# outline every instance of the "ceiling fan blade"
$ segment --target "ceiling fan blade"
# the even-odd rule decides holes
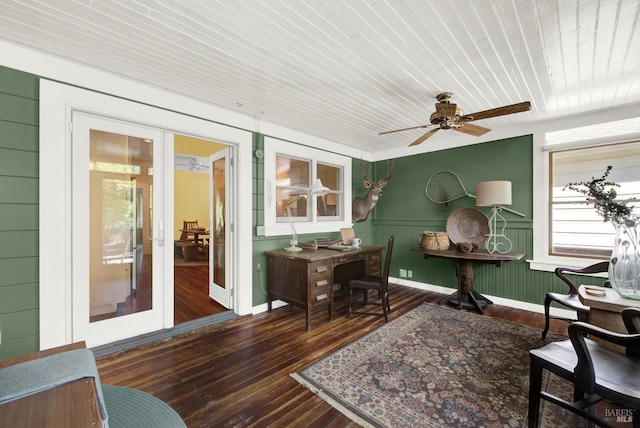
[[[488,132],[492,130],[491,129],[469,123],[465,123],[459,128],[451,128],[454,129],[460,132],[476,136],[480,136],[483,135]]]
[[[390,131],[380,132],[379,135],[384,135],[386,134],[398,132],[410,130],[414,129],[425,128],[432,126],[433,125],[419,125],[421,126],[417,126],[400,129],[392,130]]]
[[[436,103],[435,106],[436,110],[436,114],[438,118],[452,118],[455,116],[457,105],[452,103]]]
[[[441,128],[436,128],[431,130],[426,133],[409,145],[409,147],[414,146],[420,144],[430,137]]]
[[[510,105],[487,110],[465,115],[459,119],[466,122],[489,118],[517,113],[531,110],[530,109],[531,107],[530,101]]]

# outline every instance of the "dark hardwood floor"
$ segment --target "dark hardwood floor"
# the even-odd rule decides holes
[[[382,318],[367,316],[346,317],[346,301],[336,300],[336,315],[332,321],[328,321],[326,310],[314,312],[311,331],[305,331],[304,311],[289,306],[277,309],[272,312],[243,317],[166,340],[97,359],[102,383],[136,388],[156,396],[170,404],[181,416],[190,428],[205,427],[284,427],[288,426],[311,427],[356,427],[356,425],[289,376],[385,323]],[[392,309],[390,321],[425,302],[438,302],[443,295],[391,284],[390,291]],[[485,315],[510,320],[542,330],[544,319],[543,315],[491,304],[486,310]],[[550,331],[566,334],[566,323],[553,320]]]
[[[209,266],[203,261],[199,263],[174,264],[174,324],[179,324],[223,312],[228,309],[218,303],[209,296],[208,284],[209,280]],[[137,291],[131,295],[123,302],[119,302],[115,312],[90,317],[92,322],[130,314],[150,309],[152,304],[151,281],[151,256],[143,256],[140,250],[140,258],[138,262],[137,283]]]
[[[200,265],[196,266],[174,266],[174,323],[178,324],[226,311],[227,309],[214,300],[209,295],[208,285],[209,277],[209,269],[208,265]]]

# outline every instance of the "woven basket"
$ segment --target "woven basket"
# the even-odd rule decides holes
[[[425,249],[430,250],[444,250],[448,249],[450,244],[448,234],[445,232],[439,232],[423,231],[422,234],[420,246]]]
[[[455,245],[459,243],[474,243],[481,247],[486,241],[490,232],[489,219],[483,212],[473,208],[460,208],[449,215],[446,224],[446,230],[450,238],[451,242]]]

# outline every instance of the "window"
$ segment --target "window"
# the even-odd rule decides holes
[[[623,184],[624,188],[617,189],[620,199],[637,198],[640,175],[637,168],[640,151],[640,117],[602,122],[596,122],[585,126],[560,128],[550,131],[534,133],[534,148],[533,169],[534,179],[533,198],[534,208],[533,239],[533,256],[529,261],[531,269],[552,271],[558,266],[583,267],[591,263],[587,258],[604,260],[609,256],[613,240],[613,227],[602,220],[590,205],[576,203],[584,198],[584,194],[579,197],[568,190],[562,190],[567,183],[588,181],[595,177],[601,177],[609,164],[614,167],[609,177],[613,181]],[[568,119],[557,123],[573,125],[576,120]],[[629,203],[639,209],[639,201]],[[617,117],[613,114],[608,117]]]
[[[610,256],[615,233],[613,225],[597,215],[593,206],[584,203],[585,195],[563,188],[568,183],[583,182],[602,176],[608,165],[614,166],[606,180],[621,184],[616,190],[619,200],[630,200],[636,214],[640,214],[640,206],[635,202],[640,202],[640,142],[624,143],[554,151],[549,151],[549,162],[551,174],[550,192],[551,198],[551,226],[550,255],[589,257],[603,259]]]
[[[290,205],[291,216],[298,234],[336,232],[342,227],[351,227],[351,213],[349,201],[351,200],[351,158],[270,138],[265,138],[265,189],[265,236],[290,235],[292,232],[286,206]],[[306,194],[312,184],[317,184],[319,179],[321,184],[330,190],[326,195],[314,197]]]

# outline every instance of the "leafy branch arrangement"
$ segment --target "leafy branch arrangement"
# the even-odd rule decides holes
[[[627,206],[628,201],[623,201],[619,202],[615,201],[617,194],[615,187],[620,187],[620,184],[606,180],[613,166],[609,165],[601,178],[594,178],[590,181],[585,182],[569,183],[563,188],[578,192],[587,196],[586,203],[593,205],[598,215],[602,217],[605,222],[612,220],[619,223],[630,216],[632,212],[633,206]]]

